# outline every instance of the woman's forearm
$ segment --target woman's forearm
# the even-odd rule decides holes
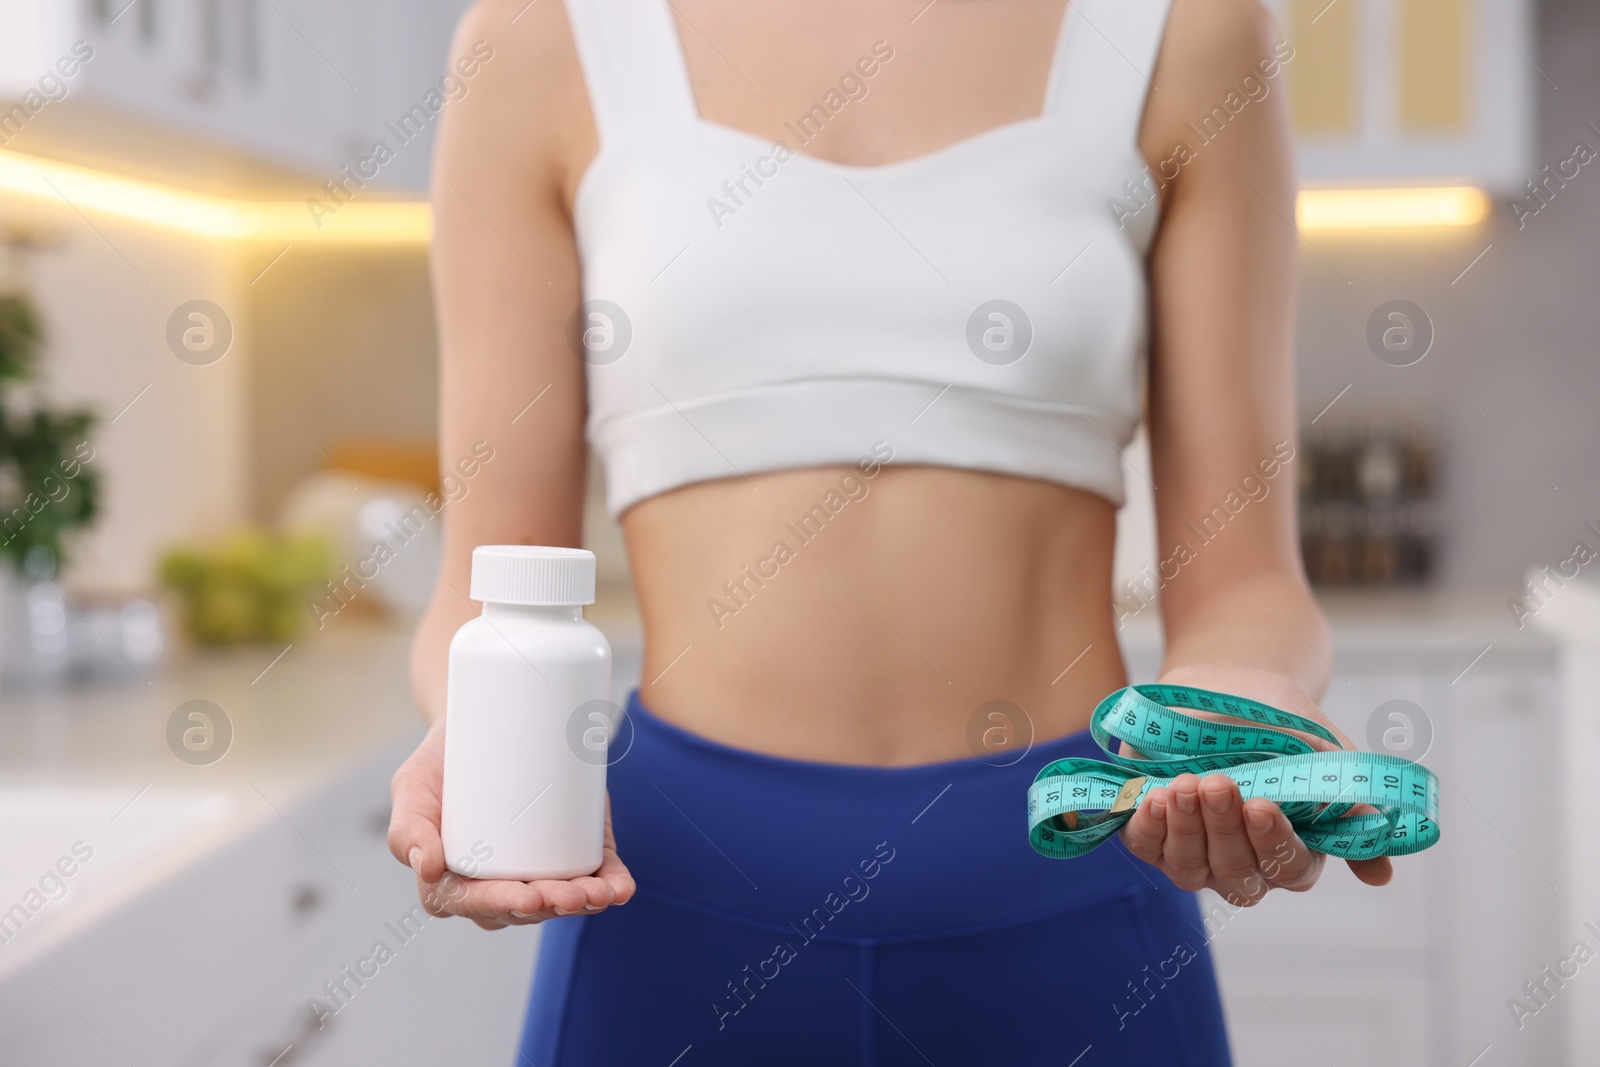
[[[444,596],[436,596],[420,620],[413,636],[410,657],[410,670],[413,693],[424,719],[431,724],[443,716],[445,709],[446,677],[449,645],[455,632],[477,612],[477,605],[447,590]]]
[[[1320,700],[1333,669],[1331,642],[1326,619],[1303,582],[1294,576],[1268,572],[1243,576],[1169,612],[1163,604],[1166,644],[1162,676],[1188,672],[1201,665],[1229,665],[1273,672],[1294,680],[1312,700]]]

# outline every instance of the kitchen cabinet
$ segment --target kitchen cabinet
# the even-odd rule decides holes
[[[73,938],[30,967],[9,974],[0,985],[0,1021],[7,1062],[22,1067],[66,1062],[92,1067],[126,1062],[180,1064],[194,1061],[221,1026],[250,1013],[270,978],[287,971],[293,932],[289,910],[269,906],[286,891],[295,843],[288,827],[262,824],[256,832],[213,855],[154,892],[144,893],[95,926],[92,936]]]
[[[178,1067],[279,1067],[359,1063],[508,1062],[530,989],[537,928],[486,932],[463,920],[433,919],[417,908],[414,881],[387,852],[388,779],[411,743],[385,750],[331,784],[289,805],[262,800],[250,831],[128,903],[29,967],[0,979],[5,1063],[16,1066],[162,1064]],[[359,985],[350,975],[382,940],[393,954]],[[321,1025],[308,1003],[314,998],[338,1010]],[[336,1001],[322,983],[343,982],[348,995]]]
[[[511,1060],[531,980],[538,928],[484,931],[464,920],[430,918],[417,903],[414,881],[386,849],[389,775],[412,747],[409,741],[375,759],[290,813],[297,846],[290,876],[276,886],[277,912],[288,916],[292,931],[282,969],[268,980],[255,1001],[199,1063],[324,1067],[360,1062],[415,1064],[452,1062],[495,1063]]]
[[[1307,184],[1472,184],[1499,192],[1517,191],[1539,168],[1534,159],[1537,94],[1548,79],[1540,68],[1532,0],[1269,0],[1293,55],[1282,65],[1295,128],[1298,171]]]
[[[1565,930],[1561,912],[1565,898],[1559,812],[1562,784],[1552,756],[1562,743],[1560,684],[1553,666],[1551,670],[1522,669],[1490,670],[1460,682],[1453,710],[1463,741],[1453,762],[1445,796],[1456,830],[1449,842],[1446,899],[1453,905],[1449,950],[1441,993],[1453,1008],[1446,1052],[1454,1062],[1465,1063],[1493,1044],[1492,1063],[1535,1065],[1584,1062],[1570,1049],[1563,1050],[1562,1013],[1554,1012],[1518,1027],[1507,1005],[1511,997],[1524,997],[1523,984],[1561,956],[1581,930]]]
[[[1561,855],[1555,819],[1561,788],[1550,753],[1560,730],[1561,696],[1553,644],[1500,633],[1501,622],[1489,615],[1477,626],[1436,619],[1343,619],[1333,612],[1337,668],[1323,701],[1324,711],[1357,744],[1368,748],[1368,720],[1388,700],[1412,702],[1432,727],[1432,744],[1421,760],[1441,778],[1441,841],[1423,853],[1397,859],[1392,883],[1379,889],[1361,884],[1344,864],[1330,860],[1320,883],[1308,894],[1274,893],[1253,909],[1233,909],[1211,892],[1202,893],[1202,912],[1212,917],[1205,932],[1217,963],[1236,1059],[1242,1067],[1278,1062],[1455,1067],[1475,1062],[1542,1067],[1566,1062],[1559,1018],[1534,1018],[1518,1030],[1506,1004],[1577,936],[1559,927]],[[1132,634],[1125,647],[1134,680],[1153,680],[1159,665],[1159,645],[1149,629]],[[1463,671],[1487,643],[1491,650]]]
[[[1537,609],[1532,625],[1559,640],[1563,718],[1554,744],[1541,753],[1546,774],[1559,783],[1554,804],[1537,813],[1548,834],[1560,834],[1561,850],[1558,872],[1551,875],[1559,882],[1558,919],[1561,929],[1560,956],[1572,956],[1579,941],[1593,951],[1600,946],[1600,799],[1595,767],[1600,764],[1600,586],[1585,578],[1556,587]],[[1567,981],[1551,980],[1547,973],[1530,969],[1518,979],[1540,983],[1549,993],[1533,1018],[1524,1018],[1527,1031],[1562,1026],[1568,1052],[1576,1059],[1581,1049],[1589,1060],[1600,1041],[1600,988],[1581,971],[1590,969],[1585,958],[1576,976],[1553,955],[1538,961],[1540,967],[1551,965],[1568,972]],[[1549,569],[1530,569],[1525,578],[1534,583],[1547,582]]]
[[[393,188],[419,190],[426,185],[432,138],[431,120],[421,136],[402,146],[384,129],[439,87],[455,22],[467,6],[465,0],[434,3],[423,0],[343,0],[335,5],[309,0],[40,0],[23,22],[25,43],[0,50],[0,84],[30,85],[79,39],[93,48],[92,57],[69,81],[65,99],[48,107],[96,113],[96,125],[72,126],[102,145],[116,144],[137,152],[139,127],[156,127],[191,137],[197,143],[218,142],[286,169],[337,179],[340,168],[368,155],[375,140],[382,138],[398,150],[395,160],[383,167],[382,182]],[[307,182],[306,197],[323,195],[317,183]],[[29,150],[29,138],[23,135],[12,147]]]
[[[0,699],[0,878],[10,901],[78,833],[64,816],[52,816],[38,843],[5,836],[32,795],[94,819],[95,857],[23,935],[0,946],[0,1061],[8,1067],[144,1067],[265,1067],[510,1062],[531,983],[538,928],[487,932],[464,920],[428,918],[417,907],[414,877],[388,854],[389,778],[421,734],[404,667],[408,637],[401,632],[349,625],[293,647],[265,673],[259,648],[198,656],[134,686]],[[215,702],[232,719],[235,737],[226,757],[201,768],[178,760],[167,749],[165,726],[174,708],[199,694]],[[330,999],[323,983],[339,981],[351,992],[322,1029],[307,1002]],[[358,985],[350,978],[382,939],[392,954]],[[208,811],[179,825],[174,813]],[[409,918],[405,939],[390,930]]]

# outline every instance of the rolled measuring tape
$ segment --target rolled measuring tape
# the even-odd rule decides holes
[[[1179,774],[1220,772],[1235,780],[1245,800],[1258,797],[1277,803],[1308,848],[1352,860],[1401,855],[1423,850],[1438,841],[1438,776],[1419,763],[1393,755],[1347,750],[1329,730],[1311,719],[1237,696],[1178,685],[1150,684],[1120,689],[1099,703],[1090,722],[1091,734],[1111,761],[1079,758],[1056,760],[1039,771],[1028,792],[1029,839],[1034,850],[1048,857],[1066,859],[1084,855],[1118,832],[1151,789],[1169,785]],[[1337,751],[1319,751],[1284,728],[1312,735],[1337,746]],[[1112,747],[1121,740],[1144,754],[1143,758],[1120,755]],[[1183,713],[1185,707],[1226,717],[1213,720]],[[1375,812],[1348,815],[1357,804],[1373,805]]]

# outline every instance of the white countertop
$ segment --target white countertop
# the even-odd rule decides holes
[[[408,635],[389,626],[345,624],[297,642],[275,662],[279,649],[255,648],[189,654],[175,660],[146,682],[0,697],[0,915],[20,899],[80,839],[96,849],[61,899],[43,905],[20,937],[0,945],[0,975],[193,861],[291,808],[296,800],[355,766],[420,735],[423,726],[409,691]],[[1505,606],[1485,597],[1354,594],[1325,598],[1340,664],[1453,671],[1475,663],[1554,663],[1555,640],[1532,626],[1520,631]],[[194,699],[209,700],[225,711],[235,732],[225,757],[203,767],[181,762],[167,746],[168,719],[179,705]],[[640,632],[630,598],[604,595],[588,616],[612,638],[620,678],[637,669]],[[1160,654],[1159,618],[1153,608],[1128,622],[1121,635],[1134,674]]]
[[[254,648],[191,654],[175,660],[144,681],[0,697],[0,920],[15,904],[33,905],[30,919],[17,937],[0,925],[0,977],[200,857],[290,810],[297,800],[365,760],[421,734],[422,724],[409,692],[406,635],[384,626],[348,626],[293,644],[275,664],[279,649]],[[198,698],[220,707],[234,728],[226,754],[209,765],[186,764],[168,748],[168,720],[179,706]],[[49,897],[58,882],[47,874],[79,841],[93,853],[64,883],[58,900]],[[45,877],[45,904],[26,894],[38,890]]]
[[[192,653],[178,657],[143,680],[35,693],[6,692],[0,699],[0,786],[85,784],[128,789],[128,797],[147,785],[194,789],[250,789],[249,782],[286,790],[323,778],[332,769],[421,725],[409,686],[406,635],[389,627],[365,625],[334,628],[283,649],[258,647]],[[208,766],[191,766],[174,757],[166,738],[168,719],[179,705],[196,698],[211,701],[224,711],[235,728],[232,745],[226,755]]]

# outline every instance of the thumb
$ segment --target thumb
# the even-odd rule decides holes
[[[389,849],[396,859],[415,870],[427,883],[437,882],[443,875],[446,866],[440,829],[443,750],[443,732],[441,723],[435,723],[416,750],[398,769],[391,783],[392,810],[388,836]]]
[[[388,842],[391,853],[402,863],[412,868],[423,881],[431,884],[439,881],[445,873],[445,861],[442,840],[437,822],[415,814],[403,814],[397,806],[389,824]]]

